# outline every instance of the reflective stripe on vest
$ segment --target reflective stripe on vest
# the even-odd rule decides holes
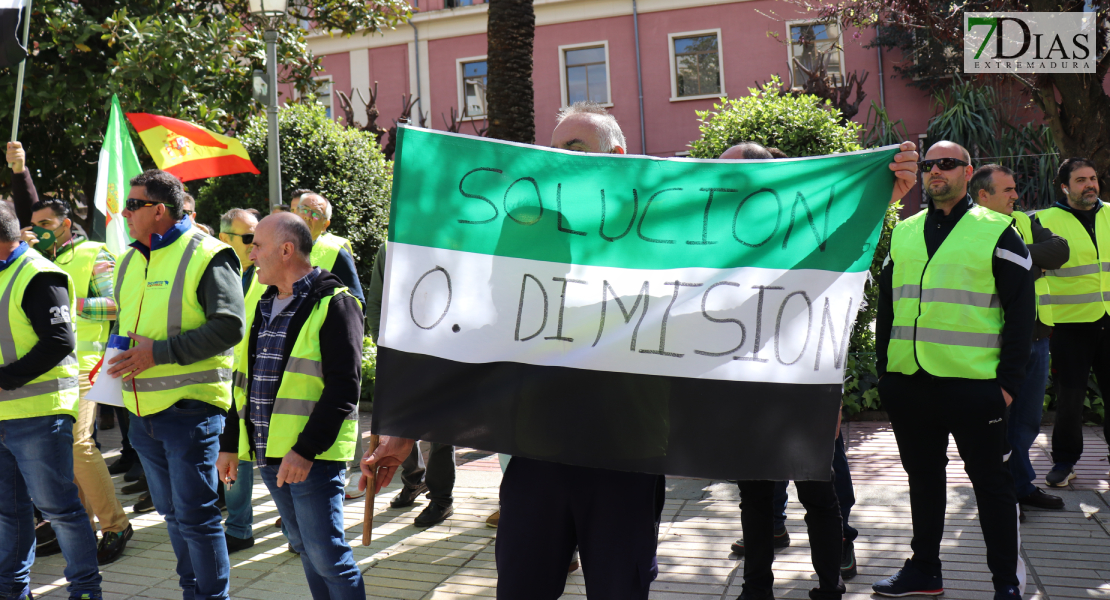
[[[32,249],[27,249],[24,254],[0,273],[0,286],[3,290],[0,300],[0,360],[6,366],[26,355],[40,341],[21,305],[27,286],[36,275],[45,272],[57,273],[66,277],[69,306],[57,310],[68,310],[67,319],[76,312],[76,298],[72,281],[68,274]],[[50,370],[17,389],[0,391],[0,420],[18,419],[57,414],[68,414],[76,418],[77,414],[79,369],[76,354],[72,352]]]
[[[1042,275],[1035,280],[1035,294],[1037,309],[1037,317],[1043,325],[1054,326],[1051,303],[1049,296],[1049,285],[1046,277]],[[1024,241],[1027,245],[1034,243],[1032,234],[1030,217],[1021,211],[1014,211],[1011,215],[1014,219],[1015,226]],[[1041,298],[1047,299],[1042,304]],[[1110,263],[1106,263],[1109,267]]]
[[[156,340],[165,340],[202,326],[207,320],[197,295],[200,280],[214,256],[230,247],[194,228],[181,234],[179,238],[167,246],[151,252],[149,261],[136,249],[132,249],[123,257],[117,269],[115,290],[121,332],[133,332]],[[231,384],[234,349],[188,365],[172,364],[156,365],[140,374],[134,381],[124,382],[124,402],[129,410],[141,416],[160,412],[182,399],[200,400],[227,410],[231,404]]]
[[[897,226],[892,237],[894,319],[888,351],[888,370],[910,374],[922,369],[935,376],[975,379],[994,379],[999,362],[1003,317],[993,275],[993,260],[998,240],[1012,222],[1011,218],[975,205],[960,220],[932,257],[928,256],[924,233],[926,212],[920,212]]]
[[[61,255],[54,264],[69,274],[73,282],[75,295],[79,298],[88,298],[96,260],[105,244],[85,240],[73,246],[67,253]],[[77,357],[82,372],[92,371],[107,347],[105,342],[110,331],[111,321],[94,321],[77,314],[75,320],[77,343]]]
[[[1069,249],[1069,260],[1060,268],[1045,272],[1044,282],[1048,289],[1037,288],[1038,303],[1042,306],[1050,307],[1053,323],[1088,322],[1097,321],[1110,311],[1110,263],[1102,260],[1110,258],[1110,212],[1103,204],[1095,216],[1095,231],[1098,244],[1092,243],[1091,236],[1081,222],[1070,212],[1057,206],[1039,212],[1037,216],[1043,225],[1068,241]]]
[[[293,346],[275,398],[270,423],[265,456],[280,459],[290,451],[304,428],[324,389],[323,368],[319,333],[326,318],[332,300],[341,294],[349,295],[346,288],[336,288],[331,295],[319,299],[298,334]],[[311,459],[340,461],[353,459],[358,431],[357,408],[343,422],[336,440],[328,449]],[[243,373],[244,384],[243,395],[236,397],[236,407],[240,417],[240,458],[250,459],[255,445],[247,437],[246,420],[249,416],[249,401],[246,396],[248,386]],[[242,365],[248,360],[246,347],[240,346],[237,350],[237,364]],[[249,331],[253,324],[248,324]]]

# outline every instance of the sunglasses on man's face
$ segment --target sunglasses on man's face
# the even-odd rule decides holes
[[[252,245],[254,238],[254,234],[239,234],[235,233],[225,232],[226,235],[233,236],[237,236],[241,238],[242,242],[246,245]]]
[[[940,159],[926,160],[918,162],[919,167],[923,173],[927,173],[931,171],[934,165],[939,167],[943,171],[950,171],[960,167],[968,166],[968,162],[952,158],[944,158]]]
[[[162,202],[132,198],[128,198],[125,206],[128,211],[135,212],[142,208],[163,204]]]

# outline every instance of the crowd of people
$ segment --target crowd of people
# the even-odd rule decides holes
[[[110,477],[123,473],[131,493],[144,493],[132,510],[155,510],[165,519],[185,600],[230,598],[230,555],[254,545],[252,504],[255,470],[274,499],[290,551],[299,554],[313,599],[366,598],[364,580],[344,535],[343,502],[388,485],[399,469],[402,484],[390,507],[407,508],[425,494],[431,499],[414,524],[430,528],[453,515],[454,447],[434,442],[426,459],[416,441],[382,435],[379,446],[364,451],[357,420],[364,335],[379,336],[387,245],[374,256],[371,282],[362,288],[351,242],[328,232],[333,207],[326,197],[304,188],[267,216],[245,207],[223,213],[216,229],[196,223],[193,200],[174,176],[153,169],[133,178],[122,214],[134,243],[119,257],[81,232],[64,200],[37,197],[20,144],[10,142],[6,156],[13,171],[13,200],[0,205],[0,399],[0,491],[12,500],[0,504],[0,576],[0,599],[31,599],[30,570],[37,552],[61,551],[71,599],[102,598],[99,566],[119,560],[134,532]],[[909,481],[913,525],[912,554],[897,573],[871,586],[880,596],[941,595],[946,449],[952,435],[974,488],[996,599],[1021,598],[1026,576],[1019,549],[1023,508],[1063,509],[1064,501],[1036,486],[1028,452],[1039,432],[1050,353],[1055,356],[1057,412],[1047,486],[1067,486],[1082,451],[1083,406],[1088,378],[1110,370],[1110,266],[1099,257],[1110,250],[1110,213],[1103,213],[1094,163],[1077,157],[1063,162],[1057,175],[1063,201],[1032,216],[1013,209],[1017,196],[1013,173],[998,164],[974,168],[966,148],[944,141],[933,144],[921,162],[913,143],[903,143],[890,166],[894,183],[891,203],[905,196],[921,176],[929,207],[896,226],[881,274],[877,336],[879,388]],[[557,599],[581,556],[588,596],[600,599],[644,599],[658,572],[656,550],[665,490],[664,476],[574,466],[521,457],[504,457],[499,511],[487,521],[497,529],[498,599]],[[828,480],[794,482],[805,517],[818,586],[809,593],[814,600],[839,599],[857,572],[850,514],[855,500],[840,426],[829,437],[834,461]],[[743,600],[773,599],[773,551],[791,543],[786,527],[787,481],[739,481],[742,534],[731,549],[744,558]],[[600,106],[580,102],[560,111],[549,146],[572,151],[624,154],[626,143],[617,121]],[[119,423],[124,445],[119,460],[107,466],[96,445],[97,404],[85,398],[98,376],[121,379],[124,408],[100,405],[101,418]],[[723,152],[721,159],[776,159],[785,153],[744,141]],[[101,357],[118,336],[129,340],[127,349],[105,363]]]

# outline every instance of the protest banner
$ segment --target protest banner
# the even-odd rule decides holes
[[[823,157],[768,161],[713,161],[578,153],[402,127],[396,155],[374,410],[375,433],[447,443],[581,466],[726,479],[828,479],[848,343],[894,184],[889,164],[897,147]]]

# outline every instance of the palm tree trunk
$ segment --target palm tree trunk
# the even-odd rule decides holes
[[[532,0],[489,0],[488,19],[488,79],[486,96],[489,125],[488,137],[531,144],[535,141],[534,94],[532,78],[535,19]]]

